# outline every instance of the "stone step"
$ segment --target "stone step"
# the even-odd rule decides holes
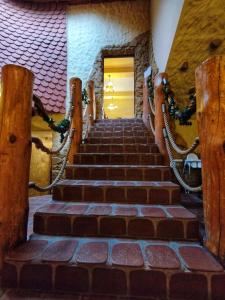
[[[88,139],[90,136],[90,138],[94,137],[94,138],[115,137],[121,138],[125,137],[129,138],[134,137],[153,137],[152,133],[145,131],[141,130],[143,131],[90,131],[88,134]]]
[[[88,137],[87,139],[87,143],[96,144],[151,144],[155,142],[153,137],[149,136],[145,137],[100,137]]]
[[[90,299],[101,299],[100,295],[105,295],[105,299],[111,299],[110,295],[119,296],[126,299],[138,299],[137,296],[146,299],[197,299],[201,300],[212,299],[224,300],[225,288],[225,273],[223,268],[209,252],[196,243],[152,241],[105,238],[82,238],[54,237],[34,235],[31,240],[17,247],[6,256],[2,273],[2,287],[7,288],[12,288],[32,290],[63,292],[94,296]]]
[[[99,180],[126,180],[131,181],[129,180],[148,181],[171,181],[171,174],[170,167],[155,165],[157,166],[125,165],[79,165],[68,165],[66,168],[66,179],[77,179],[94,180],[92,179]]]
[[[95,152],[102,153],[160,153],[156,144],[81,144],[79,150],[80,153],[97,153]]]
[[[171,182],[159,181],[118,181],[96,180],[63,180],[56,185],[53,190],[53,199],[56,200],[70,202],[87,202],[120,203],[145,204],[172,205],[180,202],[180,188],[178,185]]]
[[[83,236],[111,237],[147,239],[172,240],[176,240],[197,241],[199,237],[199,227],[197,217],[182,206],[167,206],[145,205],[128,205],[92,203],[68,203],[62,202],[50,201],[45,205],[37,210],[34,216],[34,232],[39,234],[50,235]]]
[[[75,155],[74,156],[74,164],[101,164],[105,165],[112,164],[129,165],[127,164],[144,165],[162,165],[163,163],[163,157],[161,154],[157,153],[79,153]]]

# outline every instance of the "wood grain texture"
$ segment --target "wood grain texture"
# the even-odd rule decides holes
[[[11,65],[5,65],[2,69],[2,93],[0,101],[0,245],[1,259],[3,254],[4,250],[8,249],[25,240],[26,236],[28,211],[28,191],[29,173],[31,153],[31,121],[32,99],[34,75],[28,70],[22,67]]]
[[[89,121],[89,129],[93,124],[95,119],[94,118],[94,110],[96,113],[96,107],[94,107],[95,103],[94,85],[94,81],[90,80],[88,83],[88,95],[89,101],[87,109]]]
[[[164,95],[162,89],[162,80],[163,78],[168,79],[168,77],[166,73],[160,73],[155,76],[154,83],[154,91],[155,111],[155,143],[158,145],[160,153],[164,156],[164,161],[167,165],[169,162],[167,151],[163,134],[163,129],[165,126],[162,111],[162,105],[165,101],[164,99]]]
[[[220,256],[220,258],[224,260],[225,256],[225,152],[223,147],[225,139],[225,56],[216,56],[207,60],[198,67],[196,71],[197,110],[198,125],[201,147],[202,171],[203,187],[204,209],[204,213],[206,229],[206,246],[216,255]]]
[[[145,125],[148,129],[150,129],[149,118],[149,113],[151,112],[148,100],[149,93],[148,92],[147,81],[147,77],[144,76],[143,91],[143,110],[142,119]],[[154,116],[153,117],[154,119]]]
[[[74,136],[69,154],[69,163],[73,163],[73,159],[74,155],[78,152],[79,146],[81,144],[82,140],[82,131],[83,127],[82,114],[82,81],[78,78],[71,78],[70,83],[70,92],[72,99],[74,107],[72,126],[75,130]]]

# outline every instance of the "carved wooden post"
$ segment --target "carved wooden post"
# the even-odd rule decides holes
[[[155,77],[154,84],[154,91],[155,111],[155,143],[158,145],[160,153],[163,155],[165,164],[166,163],[167,165],[169,161],[167,152],[164,138],[163,133],[163,128],[165,127],[162,110],[162,105],[165,101],[164,100],[164,95],[162,89],[162,80],[163,78],[167,79],[168,77],[166,73],[160,73]]]
[[[2,69],[0,109],[0,247],[1,263],[4,253],[4,251],[25,240],[27,233],[28,203],[28,191],[29,175],[31,152],[31,121],[33,84],[34,76],[32,72],[22,67],[14,65],[5,65]]]
[[[88,120],[89,128],[93,125],[94,121],[94,105],[95,101],[94,90],[94,83],[91,79],[88,83],[88,95],[89,101],[87,109],[88,116],[89,122]]]
[[[225,140],[225,56],[216,56],[207,60],[198,67],[196,71],[197,112],[199,133],[201,149],[203,189],[204,209],[204,213],[206,229],[206,246],[216,255],[220,256],[221,259],[225,259],[225,150],[224,146]]]
[[[78,78],[71,78],[70,83],[70,92],[74,107],[74,111],[73,115],[72,126],[75,130],[74,137],[72,142],[70,151],[69,156],[69,163],[73,164],[73,159],[74,155],[78,152],[79,148],[80,143],[81,145],[82,139],[82,129],[83,125],[82,120],[82,81]]]

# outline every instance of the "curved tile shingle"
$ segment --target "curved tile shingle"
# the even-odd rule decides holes
[[[35,75],[34,92],[40,97],[45,107],[49,112],[60,113],[65,113],[65,107],[66,87],[67,65],[66,38],[66,12],[64,4],[48,3],[20,3],[8,0],[0,0],[0,67],[6,64],[16,64],[29,68]]]

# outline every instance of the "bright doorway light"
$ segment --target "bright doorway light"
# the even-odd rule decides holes
[[[111,119],[120,118],[134,118],[134,57],[118,57],[116,58],[105,58],[104,61],[104,110],[107,117]]]

